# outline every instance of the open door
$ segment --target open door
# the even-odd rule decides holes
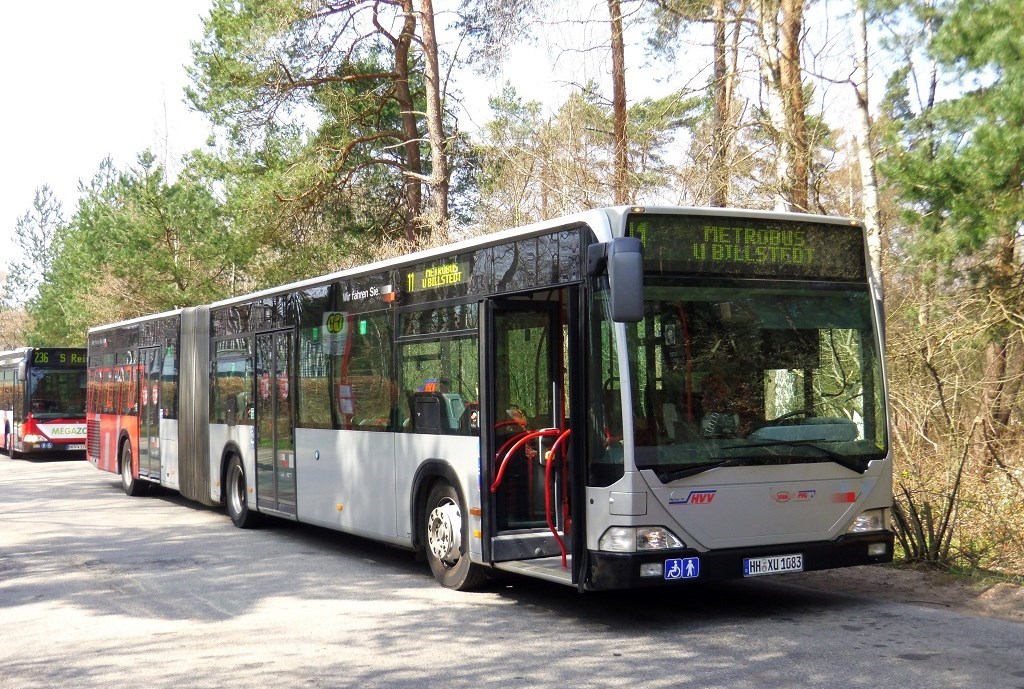
[[[582,486],[572,478],[581,462],[576,453],[585,445],[582,431],[575,428],[584,421],[580,398],[582,353],[577,288],[564,288],[530,293],[491,302],[487,322],[487,337],[489,357],[487,378],[490,427],[486,435],[485,456],[489,458],[488,474],[491,560],[507,569],[528,569],[536,576],[538,566],[552,572],[549,577],[575,581],[573,570],[573,522],[582,505]]]

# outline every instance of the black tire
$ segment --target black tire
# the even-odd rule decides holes
[[[432,486],[425,504],[422,527],[422,539],[427,560],[434,577],[445,587],[457,590],[467,590],[478,587],[487,580],[486,570],[480,565],[471,562],[467,552],[467,520],[457,491],[446,482],[438,482]]]
[[[126,442],[122,445],[120,464],[120,472],[122,488],[126,495],[134,497],[140,496],[145,494],[147,486],[144,482],[134,476],[132,464],[132,451],[130,442]]]
[[[260,515],[248,507],[248,498],[247,483],[243,463],[237,455],[232,457],[228,464],[225,476],[225,500],[227,512],[233,523],[236,527],[246,529],[255,528],[259,523]]]

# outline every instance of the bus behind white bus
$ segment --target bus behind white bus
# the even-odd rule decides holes
[[[86,350],[82,348],[51,348],[24,347],[0,353],[0,423],[3,433],[1,448],[12,458],[54,456],[83,458],[85,453]]]

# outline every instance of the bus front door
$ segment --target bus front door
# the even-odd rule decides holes
[[[154,347],[139,350],[139,361],[141,369],[141,376],[139,392],[139,475],[156,480],[161,479],[160,424],[160,378],[162,361],[159,347]]]
[[[294,516],[296,512],[296,476],[295,469],[293,363],[293,334],[290,330],[256,334],[255,379],[255,401],[256,490],[257,504],[261,511],[269,511]]]
[[[570,325],[579,322],[577,288],[561,288],[491,302],[488,321],[489,410],[490,428],[484,455],[489,457],[488,486],[491,535],[490,558],[495,564],[521,562],[526,566],[535,566],[542,561],[559,570],[559,575],[576,580],[576,575],[559,563],[562,555],[572,556],[572,522],[582,498],[581,486],[571,478],[579,461],[575,455],[582,443],[573,440],[575,427],[583,422],[581,407],[579,366],[583,356],[578,329]]]

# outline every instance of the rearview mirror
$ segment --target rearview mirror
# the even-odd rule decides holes
[[[640,239],[632,237],[619,237],[613,239],[609,245],[607,261],[610,287],[610,302],[613,321],[625,323],[639,322],[644,317],[642,245]]]

